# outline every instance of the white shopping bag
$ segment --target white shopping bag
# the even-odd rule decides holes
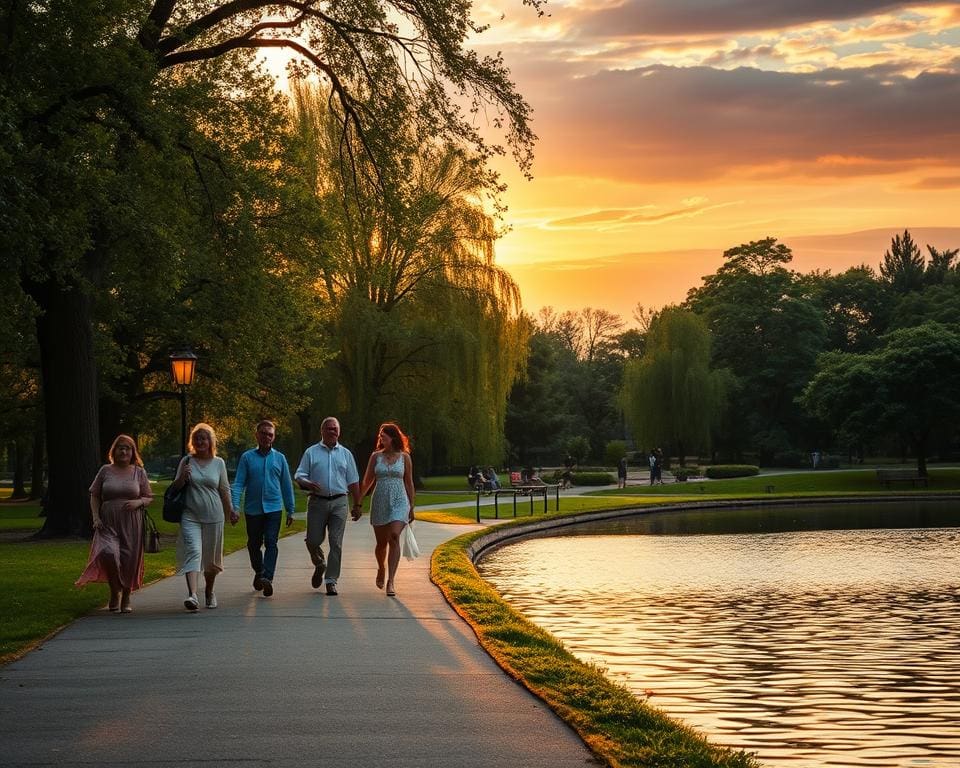
[[[401,548],[401,552],[404,557],[409,560],[413,560],[420,555],[420,550],[414,535],[413,528],[413,524],[409,522],[402,530],[400,536]]]

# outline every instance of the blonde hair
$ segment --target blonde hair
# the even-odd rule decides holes
[[[211,456],[216,456],[216,452],[217,440],[215,431],[209,424],[201,422],[194,426],[191,430],[188,441],[189,451],[191,454],[195,454],[194,439],[195,434],[199,432],[206,432],[210,439],[210,450]]]
[[[143,463],[134,440],[131,436],[124,434],[119,434],[114,440],[111,445],[108,452],[107,458],[110,464],[115,464],[114,454],[117,447],[121,442],[125,442],[129,444],[132,451],[131,464],[136,466],[143,467]]]

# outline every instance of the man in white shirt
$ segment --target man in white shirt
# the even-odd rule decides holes
[[[321,424],[321,441],[307,448],[295,473],[295,482],[308,493],[306,545],[315,568],[310,583],[317,589],[325,582],[327,595],[338,595],[337,582],[341,568],[342,542],[350,503],[349,498],[353,499],[352,517],[358,519],[362,510],[359,488],[359,476],[354,457],[350,450],[339,444],[340,424],[335,417],[326,417]],[[328,555],[326,559],[321,544],[329,537]]]

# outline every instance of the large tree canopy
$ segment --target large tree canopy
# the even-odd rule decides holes
[[[737,378],[739,386],[730,400],[730,411],[720,445],[736,453],[745,449],[757,450],[765,461],[778,451],[787,449],[804,431],[804,414],[795,402],[814,369],[816,358],[823,348],[825,332],[823,316],[809,296],[809,287],[801,276],[785,267],[792,258],[791,250],[771,237],[727,250],[724,254],[726,262],[716,273],[705,278],[702,287],[689,291],[686,306],[705,318],[713,340],[713,367],[729,369]]]
[[[245,258],[233,226],[258,211],[220,204],[210,173],[229,179],[227,157],[234,149],[214,126],[217,108],[198,126],[183,109],[188,104],[230,105],[257,87],[252,49],[281,48],[296,52],[321,75],[348,146],[382,162],[398,135],[399,121],[415,115],[423,134],[467,141],[482,160],[503,148],[485,143],[471,116],[492,112],[521,167],[528,168],[534,137],[528,126],[529,108],[514,88],[501,59],[477,56],[464,45],[478,29],[470,19],[470,1],[427,0],[413,5],[374,0],[341,3],[184,0],[50,0],[40,3],[6,3],[0,13],[0,199],[0,233],[5,275],[14,275],[35,306],[50,472],[49,514],[44,532],[51,535],[82,531],[88,518],[85,490],[99,463],[99,405],[95,298],[118,290],[116,265],[132,252],[149,261],[155,275],[165,275],[166,257],[184,258],[189,245],[182,222],[192,215],[208,218],[221,259]],[[195,181],[196,210],[185,212],[177,180],[189,177]],[[399,177],[399,168],[377,168],[381,176]]]
[[[319,206],[332,231],[321,247],[325,256],[316,287],[331,312],[331,337],[337,341],[338,355],[326,371],[327,390],[314,406],[335,410],[343,416],[344,434],[363,453],[372,449],[378,423],[388,418],[400,420],[417,438],[418,463],[427,469],[434,460],[445,462],[498,461],[503,452],[503,428],[507,394],[525,359],[526,325],[519,316],[519,292],[509,275],[493,263],[495,227],[481,203],[497,191],[481,160],[458,146],[418,135],[413,121],[390,150],[391,159],[381,167],[406,169],[383,187],[375,183],[367,161],[355,151],[353,165],[346,165],[339,128],[319,94],[299,87],[297,117],[300,134],[313,137]]]
[[[804,390],[802,402],[813,413],[838,427],[850,438],[861,439],[886,433],[902,436],[909,441],[916,452],[919,472],[924,475],[930,440],[936,433],[955,430],[960,419],[960,402],[955,394],[960,390],[960,334],[951,328],[932,321],[918,326],[894,331],[882,339],[882,348],[863,354],[828,353],[819,359],[817,372]]]
[[[703,319],[689,311],[670,306],[658,314],[651,323],[646,339],[646,349],[643,357],[627,362],[621,396],[622,407],[638,443],[652,448],[659,445],[675,451],[683,465],[687,450],[708,451],[711,443],[711,430],[719,421],[729,382],[727,372],[710,370],[711,348],[710,333]]]

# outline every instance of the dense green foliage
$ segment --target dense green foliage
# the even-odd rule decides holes
[[[508,464],[559,466],[573,439],[586,438],[590,446],[579,460],[602,461],[609,441],[626,441],[639,462],[656,445],[681,463],[691,454],[705,462],[750,462],[766,466],[811,467],[811,453],[819,450],[821,469],[861,460],[865,454],[915,458],[921,467],[927,456],[951,457],[960,454],[960,429],[953,386],[935,386],[935,382],[953,380],[950,366],[931,337],[939,335],[949,348],[951,335],[960,332],[960,267],[957,250],[926,246],[926,259],[908,231],[895,237],[877,272],[866,264],[837,274],[826,272],[799,273],[790,269],[792,250],[772,237],[727,249],[724,264],[692,291],[682,306],[650,311],[638,306],[633,315],[638,327],[624,330],[621,319],[590,310],[557,314],[547,307],[534,321],[526,376],[511,392],[507,414]],[[939,328],[909,340],[914,349],[911,371],[884,378],[891,385],[865,391],[880,380],[863,366],[868,359],[897,371],[901,355],[862,358],[899,342],[897,331],[922,327],[931,322]],[[848,379],[859,374],[860,396],[848,387]],[[829,380],[845,370],[843,382]],[[625,423],[616,417],[620,405]]]
[[[683,465],[688,448],[700,455],[709,455],[713,428],[717,425],[729,388],[729,377],[724,369],[711,369],[710,335],[703,320],[691,311],[668,307],[655,317],[649,328],[643,357],[626,363],[621,400],[623,410],[634,435],[641,445],[667,445],[672,447]]]
[[[887,433],[899,435],[915,449],[920,473],[925,473],[929,446],[936,435],[948,440],[953,434],[960,418],[960,335],[957,331],[933,321],[918,326],[896,330],[881,338],[882,347],[874,351],[860,354],[828,353],[820,359],[818,371],[804,391],[803,401],[810,410],[854,440],[866,440]]]
[[[623,438],[623,429],[617,399],[622,379],[624,362],[636,342],[635,333],[623,333],[623,320],[608,311],[588,308],[579,312],[568,311],[558,315],[550,308],[544,308],[536,319],[529,318],[532,327],[525,375],[510,391],[506,417],[507,463],[514,466],[542,465],[558,466],[569,453],[579,463],[588,458],[601,459],[607,443],[613,438]]]
[[[705,476],[712,479],[722,479],[752,476],[759,474],[759,467],[752,465],[714,465],[706,467],[705,472]]]
[[[321,246],[327,260],[317,273],[316,290],[329,310],[328,331],[337,356],[318,376],[313,403],[301,412],[304,423],[316,424],[331,411],[342,416],[345,442],[358,449],[362,460],[373,448],[379,422],[395,419],[414,437],[418,470],[428,472],[434,461],[459,464],[499,462],[503,452],[502,436],[507,394],[523,363],[527,326],[519,314],[519,290],[507,273],[493,263],[493,246],[497,232],[482,203],[497,191],[479,158],[408,129],[380,167],[382,182],[385,168],[404,168],[402,177],[376,184],[376,167],[354,146],[354,166],[344,166],[339,124],[321,92],[298,85],[295,121],[318,174],[309,182],[318,188],[317,205],[331,232]]]
[[[332,323],[315,281],[332,256],[323,246],[333,235],[328,212],[316,204],[315,164],[292,129],[285,102],[259,68],[255,48],[285,48],[302,56],[300,68],[319,72],[358,180],[371,180],[387,198],[414,200],[397,186],[411,155],[395,152],[411,135],[470,159],[487,187],[500,188],[483,164],[503,148],[484,139],[473,115],[489,113],[524,171],[529,165],[533,141],[527,105],[516,91],[499,56],[481,57],[465,45],[481,28],[472,21],[470,0],[428,0],[410,7],[379,0],[342,4],[323,13],[294,4],[111,0],[107,2],[53,0],[45,3],[6,3],[0,17],[4,40],[0,50],[0,246],[5,280],[0,297],[36,323],[32,340],[22,327],[2,326],[0,348],[13,338],[16,368],[36,367],[0,406],[0,428],[33,431],[29,409],[42,402],[49,475],[48,535],[83,532],[87,526],[86,488],[114,434],[120,429],[157,438],[156,451],[178,453],[181,446],[156,434],[158,421],[174,421],[165,361],[171,349],[189,343],[200,356],[200,383],[191,391],[192,419],[214,420],[225,436],[244,434],[255,415],[290,417],[308,407],[319,370],[340,344],[324,335]],[[504,408],[502,397],[485,416],[486,442],[498,443]],[[517,366],[515,354],[492,377],[504,395]],[[443,327],[459,308],[439,302],[425,321]],[[405,240],[415,240],[416,217],[400,222]],[[440,246],[459,246],[474,235],[471,231]],[[501,307],[484,305],[482,319],[489,321]],[[436,430],[458,431],[449,419]],[[444,385],[431,376],[434,394]]]

